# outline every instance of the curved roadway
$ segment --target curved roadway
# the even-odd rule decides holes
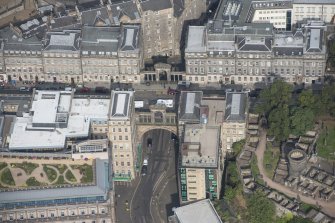
[[[175,168],[174,165],[169,164],[174,164],[172,154],[173,146],[171,146],[171,135],[169,131],[163,130],[152,130],[150,136],[152,139],[152,147],[150,155],[146,155],[146,137],[144,137],[143,144],[143,157],[148,156],[148,170],[146,175],[141,177],[140,181],[136,188],[133,196],[130,202],[130,210],[131,218],[133,223],[155,223],[164,222],[167,216],[162,216],[154,210],[158,204],[156,202],[157,195],[157,191],[160,191],[160,184],[166,180],[167,171]],[[166,202],[161,200],[158,202]],[[175,188],[175,192],[178,190]]]

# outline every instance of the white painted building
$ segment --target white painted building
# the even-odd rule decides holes
[[[72,92],[64,91],[36,91],[33,96],[32,107],[29,114],[24,114],[23,117],[17,117],[10,135],[9,145],[9,149],[19,151],[34,150],[38,150],[42,151],[47,150],[60,150],[66,147],[68,138],[77,139],[89,139],[91,123],[100,122],[106,123],[105,133],[109,130],[107,124],[110,100],[108,99],[89,99],[73,98]]]
[[[333,0],[295,0],[293,1],[293,5],[292,22],[293,24],[304,19],[320,19],[327,23],[330,23],[333,19],[335,15],[335,1]]]

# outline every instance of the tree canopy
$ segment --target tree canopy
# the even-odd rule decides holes
[[[289,106],[291,99],[292,86],[281,80],[276,80],[270,87],[263,90],[260,95],[260,99],[262,103],[258,106],[257,110],[268,118],[269,128],[269,133],[275,136],[277,141],[281,141],[286,139],[289,134]]]
[[[257,110],[268,115],[272,110],[282,106],[289,103],[291,99],[292,86],[281,80],[276,80],[270,87],[265,89],[261,91],[260,96],[260,98],[262,102]]]
[[[271,201],[261,192],[254,192],[247,200],[248,214],[249,222],[252,223],[266,223],[273,222],[275,219],[275,204]]]
[[[280,142],[286,140],[290,133],[298,136],[313,128],[316,113],[320,113],[319,109],[326,112],[333,110],[335,115],[335,102],[331,102],[335,97],[335,88],[328,87],[323,90],[321,98],[316,97],[311,90],[305,90],[300,93],[296,99],[296,97],[292,98],[292,85],[289,84],[281,80],[277,80],[268,88],[263,90],[260,95],[260,104],[257,108],[258,112],[265,115],[268,121],[268,134],[275,136],[276,141]]]
[[[292,109],[290,119],[290,125],[291,133],[298,136],[303,134],[308,130],[309,130],[313,128],[315,116],[313,110],[310,108],[297,107],[297,108]]]
[[[335,96],[335,85],[333,84],[329,84],[331,85],[326,85],[323,89],[321,94],[317,101],[318,103],[319,112],[322,114],[328,114],[332,116],[335,116],[335,100],[334,102]]]
[[[311,90],[305,90],[299,95],[298,102],[298,106],[300,107],[304,107],[313,109],[315,108],[316,98]]]

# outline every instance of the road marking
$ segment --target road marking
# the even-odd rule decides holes
[[[132,213],[132,203],[137,191],[139,186],[142,179],[142,177],[140,177],[140,179],[136,187],[130,202],[130,206],[129,204],[130,208],[130,217],[132,222],[133,222]]]

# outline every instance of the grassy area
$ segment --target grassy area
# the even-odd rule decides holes
[[[317,141],[317,150],[318,156],[331,160],[335,160],[335,125],[333,122],[329,122],[324,126]]]
[[[313,209],[318,210],[318,208],[316,206],[304,203],[301,203],[300,207],[300,211],[301,210],[305,213],[307,214],[309,211]]]
[[[29,175],[39,166],[39,164],[27,162],[23,162],[21,163],[11,163],[11,167],[15,168],[19,168],[24,170],[28,176]]]
[[[224,199],[231,208],[235,214],[233,214],[237,216],[232,216],[227,212],[223,210],[220,214],[220,215],[223,219],[223,220],[228,222],[233,218],[239,218],[237,219],[245,218],[246,211],[246,201],[243,194],[243,188],[239,175],[238,169],[236,163],[237,162],[232,161],[228,163],[227,170],[227,179],[224,194]]]
[[[62,174],[68,169],[67,165],[63,164],[49,164],[49,166],[52,166],[58,169],[59,173]]]
[[[64,176],[60,175],[58,178],[57,182],[55,184],[59,185],[62,184],[66,184],[66,182],[64,180]]]
[[[275,172],[276,166],[280,157],[280,149],[277,147],[273,147],[271,143],[267,143],[267,147],[264,153],[263,164],[267,176],[272,179],[273,176]]]
[[[218,214],[222,221],[227,222],[233,221],[235,218],[236,217],[232,215],[227,208],[226,205],[223,200],[215,200],[214,202],[213,200],[213,205]]]
[[[264,181],[261,178],[257,163],[257,158],[254,154],[252,157],[251,164],[250,162],[252,174],[255,178],[255,181],[260,184],[263,185],[264,185]]]
[[[37,181],[35,177],[31,177],[26,181],[26,185],[30,187],[33,186],[41,186],[42,184],[38,181]]]
[[[57,176],[57,172],[53,169],[44,164],[43,165],[43,169],[47,176],[49,181],[50,181],[50,183],[54,181],[55,179],[56,181]]]
[[[81,175],[82,175],[81,182],[82,183],[91,183],[93,180],[93,169],[91,165],[85,164],[83,165],[72,165],[70,166],[74,169],[78,169],[79,170]]]
[[[243,139],[239,141],[233,143],[232,147],[234,155],[234,156],[238,156],[242,150],[245,144],[245,140]]]
[[[6,184],[7,185],[15,186],[15,182],[11,173],[9,169],[7,168],[5,169],[4,169],[1,175],[1,179],[2,183]]]
[[[0,170],[5,169],[3,168],[7,167],[7,163],[3,162],[0,162]]]
[[[72,182],[77,182],[75,177],[70,169],[68,169],[65,175],[66,179]]]

